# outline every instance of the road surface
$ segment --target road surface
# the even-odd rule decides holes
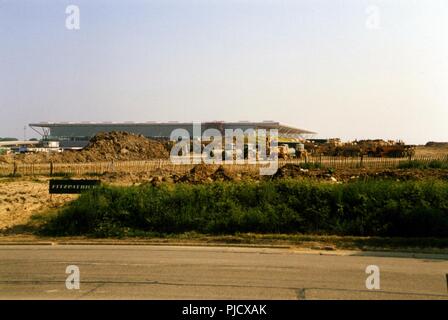
[[[345,255],[336,254],[322,255],[299,252],[289,249],[224,247],[157,246],[89,245],[19,246],[1,245],[0,250],[0,299],[448,299],[447,283],[448,261],[441,259],[425,259],[370,256],[362,253]],[[366,289],[366,268],[370,265],[377,265],[380,271],[380,290],[370,290]],[[75,264],[79,269],[80,288],[68,290],[66,286],[66,267]]]

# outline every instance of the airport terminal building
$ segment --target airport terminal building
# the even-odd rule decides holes
[[[32,129],[41,135],[43,140],[59,141],[61,148],[81,148],[87,145],[90,139],[98,133],[102,132],[123,131],[136,134],[140,134],[146,137],[156,139],[170,139],[171,133],[176,129],[186,129],[193,137],[193,122],[146,122],[142,123],[126,122],[122,123],[108,122],[95,123],[91,122],[83,122],[79,123],[65,122],[55,123],[45,122],[28,124]],[[263,129],[267,130],[272,129],[277,129],[279,134],[279,139],[289,139],[297,141],[301,141],[311,135],[315,134],[314,132],[285,125],[273,121],[253,122],[239,121],[241,122],[229,122],[216,121],[212,122],[200,122],[202,132],[210,128],[218,129],[224,135],[225,129],[241,129],[244,131],[248,129],[252,129],[256,130]]]

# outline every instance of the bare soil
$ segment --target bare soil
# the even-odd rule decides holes
[[[375,179],[415,180],[432,179],[437,179],[448,180],[448,170],[444,169],[384,169],[364,168],[352,169],[348,168],[331,171],[327,169],[303,169],[299,166],[294,164],[286,164],[278,170],[272,179],[293,178],[295,179],[300,178],[319,180],[328,180],[340,182],[347,182],[356,180]]]
[[[10,180],[4,179],[0,181],[0,231],[24,224],[28,222],[31,215],[38,212],[59,208],[77,197],[76,195],[56,195],[50,196],[48,189],[48,179],[36,180],[38,179],[30,179]]]

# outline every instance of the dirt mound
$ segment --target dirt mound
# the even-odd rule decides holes
[[[49,154],[45,153],[27,154],[1,156],[0,162],[11,162],[15,161],[27,163],[42,163],[46,162],[65,163],[93,162],[100,161],[125,160],[140,160],[163,159],[169,158],[169,152],[163,143],[159,141],[147,138],[143,136],[125,132],[110,132],[108,133],[100,133],[93,137],[85,148],[81,150],[68,150],[61,153],[55,153]]]
[[[229,172],[221,165],[217,167],[217,165],[198,164],[191,169],[188,173],[182,176],[178,177],[173,177],[173,181],[177,182],[200,183],[218,181],[233,181],[238,179]]]
[[[299,165],[293,164],[285,164],[285,165],[278,169],[276,173],[274,174],[273,178],[277,179],[278,178],[293,178],[305,176],[309,176],[308,175],[309,170],[301,168]]]
[[[166,159],[170,156],[168,151],[161,142],[147,138],[143,136],[125,132],[111,132],[109,133],[100,133],[93,137],[85,148],[81,152],[83,155],[96,161],[100,159],[135,160]]]
[[[189,172],[181,177],[180,177],[179,181],[182,182],[199,183],[209,181],[211,182],[213,180],[211,177],[215,171],[216,170],[213,166],[209,166],[204,164],[199,164],[195,166],[189,171]]]
[[[216,171],[211,175],[211,178],[215,181],[232,181],[235,179],[232,174],[230,174],[221,164]]]

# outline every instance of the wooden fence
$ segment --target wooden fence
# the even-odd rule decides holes
[[[38,163],[28,164],[22,163],[0,164],[0,176],[33,175],[48,175],[52,176],[63,175],[100,175],[106,173],[138,173],[142,172],[151,173],[165,173],[167,172],[181,174],[190,170],[196,165],[192,164],[175,164],[168,160],[152,160],[148,161],[123,161],[101,162],[73,163]],[[399,163],[409,161],[409,158],[396,158],[342,157],[317,156],[310,157],[306,160],[295,159],[278,161],[278,168],[288,163],[295,164],[314,163],[326,168],[344,169],[345,168],[393,168],[398,167]],[[224,165],[227,169],[233,172],[238,172],[257,171],[262,166],[267,166],[267,164],[260,163],[254,164],[246,164],[230,164]],[[448,161],[448,156],[441,157],[424,157],[412,158],[412,160],[418,160],[424,162],[429,162],[435,160]]]

